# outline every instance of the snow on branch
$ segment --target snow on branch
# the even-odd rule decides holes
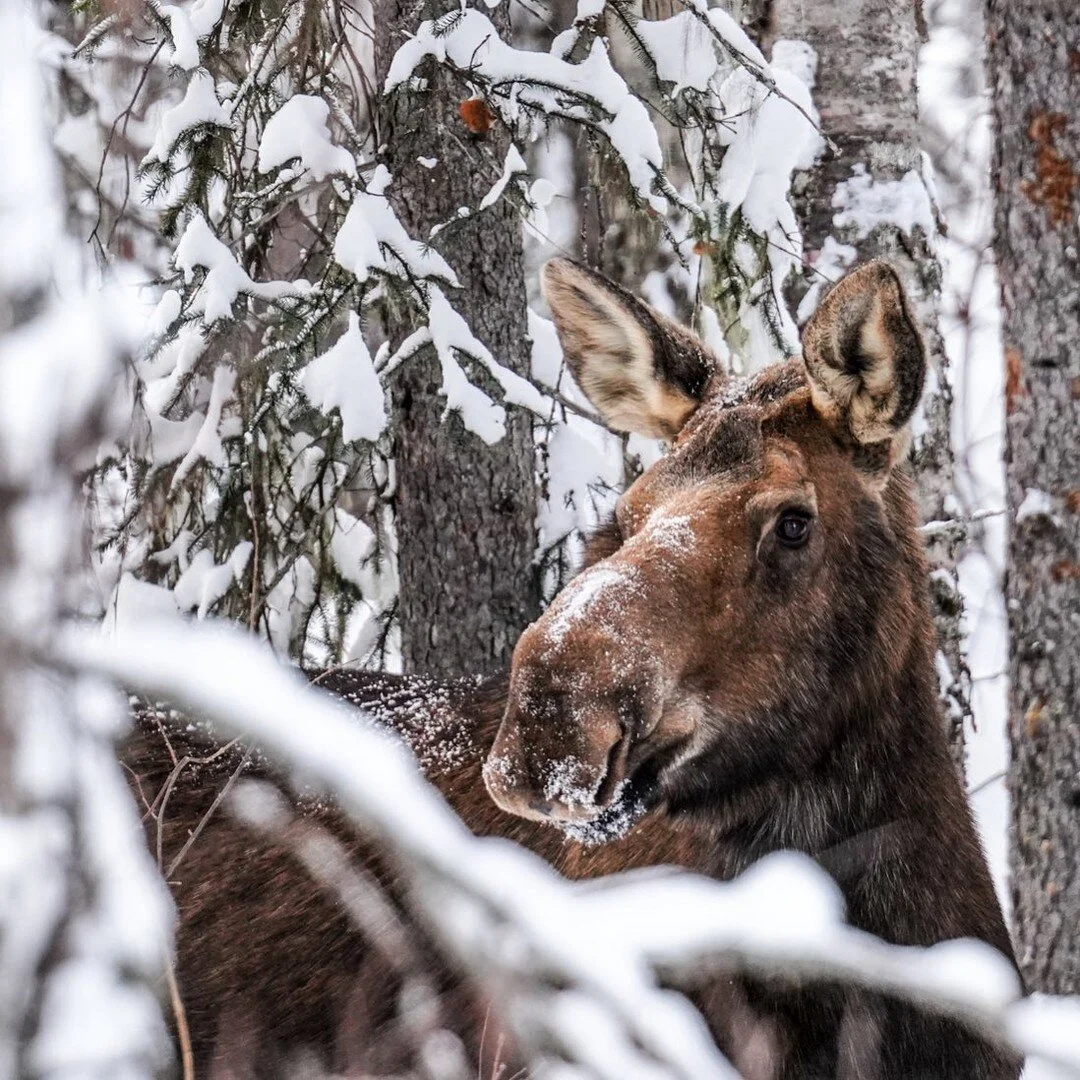
[[[383,92],[406,91],[427,57],[449,67],[485,96],[510,127],[527,130],[536,119],[561,118],[602,133],[624,166],[632,191],[654,214],[665,215],[673,209],[688,216],[695,250],[709,261],[712,280],[706,294],[745,369],[753,370],[797,345],[797,331],[782,298],[782,284],[801,258],[801,238],[788,196],[793,170],[810,166],[822,140],[811,98],[812,58],[806,49],[782,43],[770,65],[726,11],[695,4],[669,20],[639,20],[624,3],[582,4],[572,28],[556,38],[550,53],[518,49],[503,41],[486,15],[470,7],[424,22],[394,56]],[[618,23],[655,77],[666,122],[695,133],[701,140],[699,159],[691,164],[694,194],[679,192],[668,174],[656,125],[648,107],[613,65],[607,42],[595,31],[605,11]]]
[[[390,274],[409,282],[437,279],[455,287],[459,284],[457,276],[443,257],[428,245],[409,236],[392,208],[387,192],[393,178],[384,164],[376,166],[363,191],[356,194],[338,232],[334,245],[334,259],[363,283],[375,272]]]
[[[77,667],[109,676],[153,698],[166,698],[220,723],[222,732],[253,737],[265,752],[337,798],[358,822],[387,843],[411,876],[416,898],[458,961],[480,976],[507,986],[510,1017],[523,1041],[542,1060],[554,1045],[572,1063],[585,1050],[570,1019],[586,1003],[607,1039],[595,1039],[590,1051],[592,1075],[610,1080],[649,1076],[694,1080],[738,1076],[717,1052],[703,1020],[682,996],[658,988],[640,955],[599,919],[587,916],[578,895],[543,861],[504,842],[475,839],[418,774],[412,761],[393,739],[349,715],[250,639],[230,628],[157,623],[143,625],[136,634],[112,641],[75,631],[68,637],[63,654]]]
[[[231,125],[230,111],[217,99],[213,79],[205,72],[198,71],[193,74],[188,83],[184,98],[165,112],[160,119],[155,140],[143,160],[144,166],[156,163],[162,164],[166,163],[182,137],[203,126],[227,128]]]
[[[303,296],[310,292],[310,284],[301,278],[293,281],[254,282],[238,263],[227,246],[216,237],[201,214],[194,213],[174,251],[174,264],[183,272],[186,284],[193,284],[196,267],[203,269],[206,274],[189,301],[189,313],[200,314],[205,325],[231,315],[233,304],[241,293],[269,301],[279,301],[287,297]]]
[[[473,838],[391,738],[310,687],[250,639],[229,628],[156,623],[118,642],[74,630],[65,641],[64,655],[72,664],[212,719],[225,735],[247,735],[278,762],[335,797],[360,825],[372,830],[400,859],[425,918],[464,967],[497,988],[517,1035],[539,1066],[555,1047],[566,1062],[585,1065],[591,1075],[616,1079],[640,1075],[694,1078],[736,1076],[715,1049],[702,1020],[683,997],[659,987],[657,978],[681,984],[704,963],[732,963],[757,974],[848,983],[873,988],[957,1019],[985,1037],[1080,1075],[1080,1001],[1023,998],[1012,965],[986,945],[971,941],[946,942],[928,949],[892,946],[844,924],[837,887],[815,863],[796,855],[771,856],[731,883],[723,884],[686,874],[629,875],[573,887],[532,854],[499,840]],[[581,1016],[589,1016],[590,1039],[581,1039]],[[655,919],[657,909],[678,917]]]
[[[296,95],[285,102],[266,124],[259,145],[258,169],[262,173],[267,173],[294,159],[299,159],[315,180],[320,182],[335,173],[351,177],[356,177],[356,161],[348,151],[332,142],[327,122],[330,112],[330,104],[322,98],[312,95]]]
[[[199,67],[200,57],[198,42],[209,35],[221,18],[226,0],[194,0],[184,7],[165,5],[160,7],[160,13],[168,19],[173,43],[172,63],[178,67],[190,70]]]
[[[515,124],[523,107],[590,126],[603,133],[626,166],[630,183],[642,201],[659,213],[667,209],[667,199],[653,188],[664,167],[658,135],[644,104],[633,95],[623,78],[615,71],[603,42],[597,38],[582,63],[573,64],[551,54],[517,49],[503,41],[490,19],[474,8],[466,8],[422,23],[412,38],[399,48],[391,64],[382,92],[387,95],[410,80],[423,59],[431,57],[460,71],[470,81],[487,88],[507,121]]]

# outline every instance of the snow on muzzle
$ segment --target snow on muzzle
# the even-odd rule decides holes
[[[660,709],[658,659],[648,647],[641,618],[647,591],[641,567],[609,558],[577,577],[560,595],[543,616],[525,631],[515,648],[506,713],[484,770],[485,783],[494,801],[506,811],[522,817],[570,825],[593,823],[627,797],[627,783],[641,744],[655,726]]]

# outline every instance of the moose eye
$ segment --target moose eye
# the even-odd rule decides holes
[[[802,547],[808,539],[810,530],[810,518],[806,513],[795,511],[786,511],[778,517],[775,527],[775,533],[781,545],[792,549]]]

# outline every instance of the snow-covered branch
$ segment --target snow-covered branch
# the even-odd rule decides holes
[[[76,599],[82,507],[77,472],[92,458],[107,421],[113,381],[133,340],[126,305],[119,291],[95,289],[82,279],[88,272],[80,245],[68,235],[37,55],[42,38],[35,5],[16,0],[0,5],[0,141],[8,158],[0,175],[0,526],[0,880],[0,1077],[151,1078],[168,1060],[168,1043],[153,988],[170,944],[163,933],[168,898],[138,837],[138,823],[110,744],[125,719],[125,703],[96,679],[51,671],[49,660],[59,619]]]
[[[390,846],[411,880],[413,900],[461,964],[498,991],[511,1025],[538,1065],[556,1054],[588,1076],[724,1077],[736,1074],[716,1051],[701,1020],[683,997],[660,988],[658,978],[675,985],[689,983],[702,964],[716,963],[767,976],[840,982],[877,989],[962,1021],[988,1039],[1042,1058],[1070,1075],[1080,1075],[1080,1002],[1023,998],[1012,965],[985,945],[968,941],[949,942],[924,950],[890,945],[845,925],[839,892],[823,870],[799,855],[772,856],[729,885],[687,875],[631,875],[573,887],[534,855],[501,841],[472,838],[391,738],[308,686],[254,642],[230,628],[151,624],[119,642],[75,631],[65,640],[64,657],[75,667],[111,677],[151,697],[162,697],[212,720],[221,733],[248,736],[277,762],[334,797],[363,826]],[[581,1039],[582,1017],[588,1017],[589,1038]]]

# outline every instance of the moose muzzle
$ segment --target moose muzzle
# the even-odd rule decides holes
[[[590,823],[620,800],[643,743],[657,726],[662,698],[657,658],[633,615],[643,598],[644,584],[638,567],[606,560],[576,578],[541,618],[524,632],[514,652],[507,710],[484,770],[484,780],[494,801],[506,811],[527,818],[572,824]]]

